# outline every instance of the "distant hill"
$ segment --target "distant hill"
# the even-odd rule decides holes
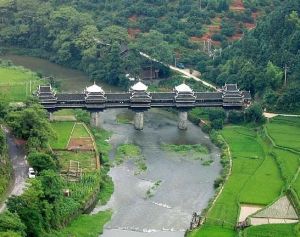
[[[300,36],[300,2],[289,0],[270,14],[264,17],[253,31],[247,32],[241,41],[235,43],[232,47],[228,47],[223,51],[223,55],[212,62],[208,63],[204,66],[204,77],[220,85],[227,82],[235,82],[245,89],[250,90],[263,104],[267,108],[272,110],[291,111],[300,112]],[[286,81],[285,78],[285,68],[286,70]]]

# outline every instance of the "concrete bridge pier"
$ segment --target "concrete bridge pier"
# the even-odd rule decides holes
[[[90,123],[92,127],[96,127],[100,128],[101,126],[101,119],[100,112],[91,112],[90,115],[91,113],[91,118]]]
[[[188,118],[187,115],[187,111],[179,111],[179,117],[178,128],[181,130],[187,130],[187,122]]]
[[[144,112],[142,112],[138,111],[140,112],[135,112],[134,121],[134,126],[136,130],[143,130],[144,122]]]
[[[49,112],[49,120],[52,121],[53,121],[54,117],[53,116],[53,112]]]

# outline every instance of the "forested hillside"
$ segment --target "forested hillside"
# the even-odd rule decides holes
[[[101,80],[126,87],[128,83],[125,74],[130,73],[134,76],[138,76],[143,66],[150,63],[139,55],[140,50],[163,62],[174,63],[175,59],[189,67],[196,69],[203,73],[203,78],[221,85],[225,82],[236,82],[244,89],[250,90],[257,98],[262,99],[266,107],[273,110],[299,110],[299,76],[299,58],[298,54],[299,44],[299,2],[290,0],[150,0],[115,0],[111,1],[99,0],[66,0],[62,1],[52,0],[0,0],[0,42],[3,49],[9,47],[30,49],[30,53],[38,56],[47,58],[57,63],[80,69],[88,73],[93,80]],[[284,84],[284,65],[287,65],[287,85]]]
[[[207,64],[204,77],[220,85],[226,82],[236,82],[244,88],[251,91],[253,95],[262,99],[264,105],[268,108],[273,110],[290,111],[300,111],[300,56],[299,52],[300,46],[300,2],[290,0],[266,17],[260,22],[255,30],[248,32],[242,40],[236,43],[233,47],[229,47],[223,52],[223,56],[217,59],[213,62]],[[285,67],[286,69],[286,81],[285,78]]]

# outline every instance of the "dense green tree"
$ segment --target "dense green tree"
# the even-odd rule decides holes
[[[44,170],[56,170],[56,164],[52,157],[50,155],[43,153],[30,153],[28,156],[28,161],[31,166],[39,173],[43,171]]]
[[[146,33],[141,36],[138,40],[137,44],[140,51],[145,53],[149,55],[151,57],[159,61],[171,63],[173,60],[174,56],[173,55],[171,46],[164,40],[164,35],[154,30],[152,30],[148,33]]]
[[[0,233],[10,231],[15,232],[15,235],[21,236],[25,236],[25,231],[26,227],[21,221],[19,217],[16,213],[12,213],[8,211],[6,211],[0,214]],[[2,233],[3,236],[6,236],[4,235],[6,234]],[[8,234],[7,236],[9,236]]]
[[[51,137],[55,137],[54,131],[52,129],[47,118],[46,112],[37,105],[32,105],[23,109],[9,112],[6,118],[7,124],[11,127],[14,134],[18,137],[29,141],[28,142],[29,148],[34,149],[38,149],[47,147],[48,141]]]
[[[239,124],[243,122],[244,122],[244,113],[243,111],[231,110],[230,112],[229,110],[228,117],[228,122],[231,123],[235,124]]]
[[[260,105],[256,103],[250,106],[250,107],[246,109],[245,114],[245,120],[248,122],[261,123],[265,122],[265,117],[263,115],[263,111]]]

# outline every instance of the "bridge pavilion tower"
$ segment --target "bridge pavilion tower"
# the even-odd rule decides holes
[[[151,104],[151,100],[152,98],[149,92],[147,92],[148,87],[144,84],[142,82],[138,82],[132,86],[130,90],[131,96],[130,95],[131,108],[135,113],[134,121],[134,125],[135,129],[140,130],[142,130],[144,125],[144,111],[148,110],[150,108]]]
[[[196,97],[193,91],[189,86],[184,83],[182,85],[176,86],[174,90],[176,94],[175,93],[175,98],[174,98],[176,106],[179,111],[179,117],[178,128],[181,130],[186,130],[187,128],[187,122],[188,118],[187,117],[187,113],[189,109],[193,108],[196,100]]]
[[[100,112],[104,109],[107,98],[106,98],[104,90],[99,86],[94,83],[94,85],[85,88],[85,98],[86,108],[90,111],[91,115],[91,120],[90,122],[91,126],[96,127],[101,127],[101,119]]]

